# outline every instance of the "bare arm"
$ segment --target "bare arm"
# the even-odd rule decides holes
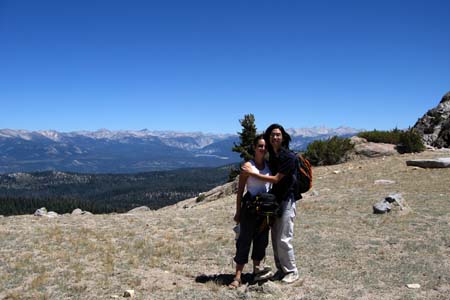
[[[249,176],[251,176],[261,180],[264,181],[271,183],[278,183],[285,175],[281,173],[278,173],[274,175],[264,175],[254,171],[251,167],[251,165],[249,166],[246,164],[244,164],[241,168],[243,172],[240,173],[242,174],[246,174]]]

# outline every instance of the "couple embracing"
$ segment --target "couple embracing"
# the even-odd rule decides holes
[[[265,279],[280,280],[284,283],[292,283],[299,278],[292,242],[294,229],[294,220],[296,213],[296,209],[292,186],[294,179],[293,175],[296,167],[295,154],[289,150],[290,136],[280,124],[271,124],[262,135],[258,135],[253,142],[254,158],[243,165],[239,181],[236,204],[235,222],[240,224],[240,233],[236,243],[236,254],[234,258],[236,265],[236,271],[235,276],[229,287],[236,288],[241,285],[241,277],[244,266],[248,261],[248,257],[252,242],[253,246],[251,258],[253,262],[253,274],[256,281]],[[265,226],[266,218],[249,213],[246,208],[246,201],[260,193],[265,193],[269,191],[277,197],[282,213],[272,221],[270,228],[276,271],[273,275],[271,268],[261,266],[261,262],[264,258],[269,238],[269,226]],[[267,152],[269,153],[269,161],[264,160]],[[248,192],[244,195],[245,186]]]

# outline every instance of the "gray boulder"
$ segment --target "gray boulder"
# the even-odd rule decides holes
[[[443,157],[445,158],[427,159],[422,159],[410,160],[406,161],[406,165],[409,166],[415,166],[423,168],[449,168],[450,166],[450,157]]]
[[[424,144],[439,148],[450,148],[450,91],[448,93],[444,95],[440,102],[435,108],[431,109],[421,118],[417,121],[413,128],[422,135],[422,137]]]
[[[364,143],[356,144],[355,143],[354,150],[356,154],[368,157],[381,157],[386,156],[397,155],[398,151],[396,150],[396,146],[392,144],[378,143],[366,142],[368,143]]]

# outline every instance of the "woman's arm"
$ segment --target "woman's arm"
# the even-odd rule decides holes
[[[234,220],[236,223],[240,223],[240,216],[241,206],[241,202],[245,188],[246,182],[248,178],[248,174],[241,172],[241,174],[239,176],[238,188],[236,200],[236,210],[234,218]],[[244,164],[244,165],[245,166],[247,163]]]
[[[248,164],[244,164],[241,168],[242,171],[241,174],[247,174],[247,176],[251,176],[261,180],[264,181],[271,183],[278,183],[285,175],[281,173],[278,173],[274,175],[264,175],[254,171],[252,167],[247,165]]]

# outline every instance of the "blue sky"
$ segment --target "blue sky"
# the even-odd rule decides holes
[[[289,128],[321,126],[331,127],[346,126],[369,129],[406,128],[413,125],[427,110],[437,105],[444,94],[450,90],[450,2],[430,0],[418,1],[293,1],[197,0],[126,1],[104,0],[50,1],[0,0],[0,128],[39,130],[53,129],[63,131],[108,129],[113,130],[165,130],[234,133],[241,130],[239,121],[245,114],[254,113],[258,129],[262,130],[271,123],[278,122]]]

